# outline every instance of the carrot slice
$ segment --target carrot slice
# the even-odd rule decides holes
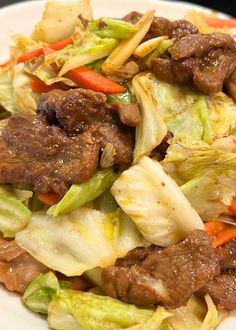
[[[3,68],[4,68],[11,64],[11,60],[8,60],[7,62],[0,64],[0,67]]]
[[[235,28],[236,26],[236,18],[223,19],[221,18],[209,16],[206,16],[204,19],[209,26],[217,28]]]
[[[64,48],[69,45],[73,43],[73,40],[70,38],[66,39],[65,39],[49,45],[50,48],[56,51]]]
[[[208,234],[212,236],[216,236],[217,235],[221,232],[227,228],[227,224],[224,223],[220,221],[210,221],[206,223],[205,224],[205,228]]]
[[[21,55],[17,58],[17,63],[22,63],[32,59],[36,57],[38,57],[42,55],[43,53],[43,48],[39,48],[39,49],[34,50],[25,54]]]
[[[228,209],[232,214],[236,215],[236,198],[233,198],[231,204]]]
[[[47,205],[51,206],[58,203],[59,202],[61,198],[58,194],[53,191],[52,191],[50,192],[49,192],[45,194],[39,194],[37,197],[38,199]]]
[[[17,63],[20,63],[25,62],[34,58],[42,55],[46,53],[46,54],[49,53],[49,48],[50,50],[50,52],[55,51],[62,49],[68,45],[73,43],[73,41],[71,38],[67,38],[69,39],[62,40],[56,43],[36,49],[27,53],[20,55],[17,59]]]
[[[122,93],[125,89],[124,87],[101,75],[90,69],[86,67],[80,67],[75,69],[71,70],[65,74],[65,78],[66,77],[70,79],[74,82],[80,87],[90,89],[97,92],[101,92],[105,94],[113,94]]]
[[[61,89],[63,90],[68,89],[67,86],[61,83],[54,83],[50,85],[46,85],[43,81],[39,80],[31,80],[30,83],[31,88],[33,92],[38,93],[46,93],[54,89]]]
[[[231,228],[233,227],[226,229],[219,233],[215,238],[213,242],[214,247],[218,247],[222,245],[235,238],[236,238],[236,228]]]

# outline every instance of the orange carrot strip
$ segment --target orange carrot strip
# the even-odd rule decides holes
[[[7,62],[0,64],[0,67],[3,68],[4,68],[11,64],[11,60],[8,60]]]
[[[209,26],[217,28],[225,28],[223,27],[230,28],[235,28],[236,26],[236,18],[223,19],[221,18],[209,16],[206,16],[204,19]]]
[[[113,94],[120,93],[124,92],[125,88],[117,83],[97,73],[89,68],[85,67],[81,67],[68,71],[65,76],[70,79],[74,82],[80,87],[88,89],[90,89],[97,92],[101,92],[105,94]]]
[[[236,215],[236,198],[233,198],[232,202],[231,203],[231,204],[228,209],[232,214]]]
[[[60,201],[61,197],[56,193],[52,191],[51,192],[44,194],[39,194],[37,198],[41,201],[47,205],[51,206],[52,205],[56,204]]]
[[[218,247],[222,245],[235,238],[236,238],[236,228],[231,228],[233,227],[226,229],[219,233],[217,237],[216,236],[213,242],[214,247]]]
[[[205,223],[205,228],[208,234],[212,236],[216,236],[217,235],[221,232],[227,228],[227,224],[224,223],[220,221],[210,221]]]

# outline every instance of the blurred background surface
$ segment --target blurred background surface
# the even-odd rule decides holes
[[[198,4],[211,8],[227,13],[232,16],[236,16],[236,0],[204,0],[194,0],[190,1],[190,2]],[[0,0],[0,7],[14,3],[19,2],[21,1],[13,0]],[[113,1],[117,1],[115,0],[111,0],[111,2]]]

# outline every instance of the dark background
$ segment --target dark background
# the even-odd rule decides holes
[[[213,0],[209,1],[197,0],[193,0],[189,1],[191,2],[205,6],[215,9],[216,9],[229,14],[232,16],[236,16],[236,0]],[[21,2],[20,1],[14,0],[0,0],[0,7],[17,2]],[[112,2],[117,0],[111,0],[111,4]]]

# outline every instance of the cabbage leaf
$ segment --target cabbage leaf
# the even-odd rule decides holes
[[[111,38],[101,38],[92,33],[90,33],[86,40],[80,45],[69,46],[62,50],[53,53],[46,56],[45,61],[48,65],[54,62],[60,67],[62,66],[58,76],[61,77],[71,70],[90,63],[108,56],[117,45],[118,43],[117,39]]]
[[[121,301],[105,296],[96,295],[92,293],[69,290],[61,290],[55,299],[49,304],[48,315],[48,321],[50,328],[57,330],[79,330],[83,329],[90,330],[116,330],[120,329],[133,330],[183,330],[187,329],[196,330],[215,330],[220,321],[219,314],[209,295],[206,295],[205,298],[207,305],[201,300],[193,296],[189,300],[187,305],[177,309],[167,310],[160,306],[155,310],[139,308],[134,305],[122,303]]]
[[[205,299],[207,307],[202,300],[194,296],[190,298],[186,306],[183,306],[179,308],[168,310],[172,315],[168,320],[169,330],[182,330],[186,329],[197,330],[215,330],[220,321],[219,314],[210,296],[206,294]]]
[[[102,38],[107,38],[126,39],[132,37],[132,36],[137,30],[133,24],[120,20],[116,19],[104,18],[104,17],[93,21],[88,24],[88,28],[89,30],[97,35]]]
[[[16,240],[19,245],[26,250],[37,259],[50,268],[59,271],[68,276],[80,275],[86,271],[99,266],[106,267],[114,264],[117,258],[123,257],[131,250],[139,246],[143,246],[145,243],[132,221],[123,215],[120,209],[112,213],[107,213],[83,207],[67,215],[63,215],[53,218],[43,212],[37,212],[32,215],[30,222],[26,229],[20,232],[16,236]]]
[[[178,186],[165,172],[159,162],[153,160],[147,157],[143,157],[137,164],[124,171],[112,186],[111,191],[117,202],[123,210],[134,222],[146,240],[154,244],[162,246],[169,246],[185,238],[189,234],[196,229],[204,229],[203,222],[197,213],[192,207]]]
[[[18,110],[14,101],[14,91],[11,76],[10,71],[7,67],[6,69],[4,68],[5,69],[0,69],[0,105],[10,113],[13,113],[18,111]]]
[[[134,305],[124,303],[116,299],[107,296],[99,295],[89,292],[84,292],[64,289],[52,271],[38,277],[29,284],[24,293],[23,300],[27,307],[33,311],[48,314],[48,319],[49,327],[58,330],[79,330],[83,329],[90,330],[116,330],[120,329],[133,330],[182,330],[186,329],[197,330],[214,330],[220,321],[220,316],[212,300],[209,295],[205,296],[206,305],[199,297],[192,296],[186,305],[176,309],[168,310],[159,305],[156,310],[140,308]]]
[[[4,188],[0,187],[0,230],[4,237],[14,237],[15,234],[26,226],[29,220],[31,213],[29,209],[19,200],[12,194]]]
[[[236,154],[232,152],[234,138],[230,137],[217,140],[211,145],[197,139],[193,139],[190,135],[178,134],[173,139],[167,151],[166,158],[161,162],[165,169],[181,187],[182,191],[199,214],[204,221],[218,218],[220,214],[227,212],[228,206],[231,204],[232,198],[236,196]]]
[[[91,20],[93,16],[91,7],[90,6],[89,0],[69,0],[65,1],[47,1],[43,14],[42,19],[36,26],[34,31],[32,35],[32,38],[37,41],[42,41],[48,43],[54,43],[61,40],[68,38],[75,34],[82,33],[83,31],[83,27],[78,15],[81,15],[84,19]]]
[[[142,118],[142,122],[136,129],[135,143],[134,154],[134,163],[136,163],[141,157],[145,155],[149,155],[154,148],[159,145],[167,133],[167,128],[158,110],[158,106],[155,99],[154,100],[153,95],[149,90],[147,82],[150,78],[152,74],[146,73],[142,73],[134,77],[132,82],[135,94],[140,106]]]
[[[33,93],[30,85],[30,81],[32,78],[25,72],[25,68],[23,63],[21,63],[14,66],[12,82],[13,86],[13,99],[17,108],[21,112],[23,112],[29,114],[34,114],[36,110],[39,98],[39,96],[37,93]]]
[[[120,71],[119,70],[126,62],[129,58],[134,52],[140,43],[147,33],[149,29],[154,17],[155,11],[148,11],[135,25],[137,32],[130,38],[126,40],[122,40],[116,48],[112,52],[104,62],[102,66],[102,71],[106,74],[110,75]]]
[[[215,144],[210,145],[200,140],[185,134],[176,134],[172,140],[167,152],[166,158],[161,162],[167,172],[174,177],[177,182],[182,184],[194,178],[202,175],[215,176],[221,174],[225,174],[229,171],[236,171],[236,154],[229,152],[225,152],[214,147]]]
[[[181,133],[187,134],[196,139],[200,139],[210,144],[215,140],[229,135],[235,126],[236,124],[236,115],[235,117],[236,106],[234,102],[227,96],[223,93],[219,93],[209,96],[202,95],[196,92],[189,87],[182,84],[171,84],[158,80],[155,75],[147,72],[145,78],[145,74],[143,74],[143,84],[150,98],[154,99],[157,105],[157,108],[169,131],[174,134]]]
[[[96,295],[92,293],[69,290],[61,290],[59,295],[49,305],[48,319],[49,327],[58,330],[79,330],[83,329],[90,330],[108,330],[125,329],[137,324],[144,324],[152,315],[154,311],[151,310],[139,308],[133,305],[122,303],[121,301],[105,296]]]
[[[51,300],[59,293],[60,287],[58,280],[54,273],[50,271],[49,273],[43,274],[39,276],[30,283],[26,288],[22,299],[24,303],[31,311],[46,314],[48,313],[48,305]]]
[[[55,217],[55,216],[73,211],[83,205],[97,198],[110,187],[117,178],[118,178],[119,174],[114,173],[112,169],[106,169],[104,170],[97,171],[95,175],[91,179],[84,183],[78,184],[73,184],[69,190],[58,204],[54,205],[50,207],[47,213]]]
[[[158,44],[155,50],[150,53],[145,59],[145,64],[149,69],[151,66],[152,60],[165,54],[166,55],[168,56],[168,50],[173,44],[174,39],[166,39],[165,36],[161,36],[163,37],[159,37]],[[146,45],[143,45],[147,43],[147,41],[139,46],[138,47],[135,52],[135,55],[139,47],[141,48],[141,53],[142,51],[142,47],[145,52]],[[150,41],[150,43],[152,39],[153,40],[152,38]]]
[[[160,48],[163,44],[163,40],[164,41],[168,39],[168,36],[162,36],[154,38],[153,38],[146,41],[140,44],[136,49],[133,54],[135,57],[142,58],[146,56],[155,50]]]

